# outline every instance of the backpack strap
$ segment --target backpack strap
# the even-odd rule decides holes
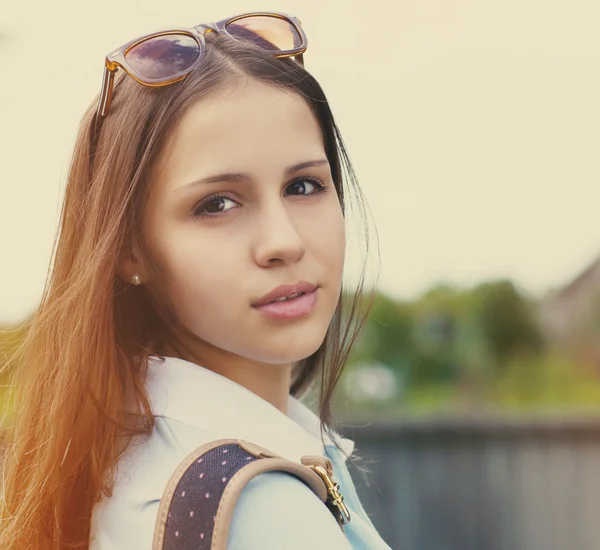
[[[154,531],[153,550],[226,550],[228,534],[236,502],[243,488],[255,475],[270,471],[284,471],[296,476],[308,486],[331,511],[341,528],[350,520],[350,515],[339,492],[339,485],[333,481],[333,467],[329,458],[310,455],[303,456],[300,463],[288,460],[258,445],[239,439],[219,439],[201,446],[188,455],[178,466],[168,482],[161,499]],[[195,521],[190,522],[190,517],[195,517]]]

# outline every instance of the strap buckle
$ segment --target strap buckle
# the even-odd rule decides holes
[[[304,464],[318,474],[326,485],[328,495],[327,500],[325,503],[333,513],[340,525],[345,525],[350,521],[351,517],[350,513],[346,505],[345,505],[343,496],[339,490],[339,484],[333,481],[328,472],[323,466],[316,464]]]

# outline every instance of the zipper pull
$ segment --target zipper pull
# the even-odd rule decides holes
[[[343,496],[339,490],[339,484],[333,481],[333,465],[330,459],[321,456],[313,455],[305,455],[301,457],[301,463],[316,472],[321,478],[326,485],[328,496],[325,503],[334,515],[340,526],[347,524],[351,518],[350,513],[344,502]]]

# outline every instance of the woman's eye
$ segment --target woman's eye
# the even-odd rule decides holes
[[[232,206],[228,207],[228,203],[233,204],[233,207],[238,204],[230,197],[225,195],[216,195],[204,201],[194,209],[193,218],[200,218],[217,216],[224,212],[231,210]]]
[[[311,195],[319,193],[324,192],[327,188],[320,180],[314,177],[302,177],[296,179],[287,189],[294,189],[298,191],[298,192],[294,194],[306,195]]]
[[[197,219],[214,217],[218,217],[222,214],[241,205],[231,197],[225,194],[220,195],[214,195],[200,202],[193,210],[193,218]],[[327,191],[328,187],[317,178],[308,176],[296,178],[286,189],[288,194],[297,195],[315,195]],[[289,190],[294,190],[290,194]]]

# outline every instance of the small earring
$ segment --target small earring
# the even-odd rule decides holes
[[[140,285],[141,284],[141,280],[139,276],[140,275],[134,274],[136,275],[133,275],[131,280],[132,284],[136,285]]]

